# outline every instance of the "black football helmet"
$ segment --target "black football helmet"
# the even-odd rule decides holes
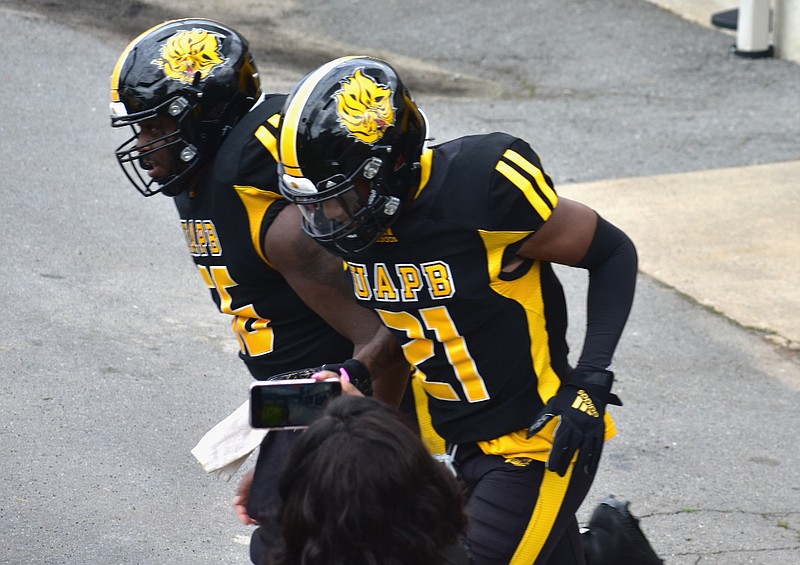
[[[356,253],[373,244],[397,219],[401,207],[419,181],[420,161],[427,134],[427,121],[392,67],[384,61],[363,56],[335,59],[308,75],[297,85],[285,103],[279,141],[281,190],[285,197],[299,206],[303,216],[303,230],[334,252]]]
[[[131,126],[134,135],[116,150],[116,157],[130,181],[143,195],[148,196],[161,192],[172,197],[181,193],[200,166],[211,158],[228,132],[254,104],[261,93],[259,76],[246,39],[234,30],[220,23],[204,19],[180,19],[165,22],[146,31],[128,45],[118,60],[111,78],[111,123],[113,127]],[[176,123],[176,131],[165,131],[161,137],[144,145],[138,141],[142,122],[166,115]],[[172,171],[154,179],[146,172],[153,167],[147,158],[166,147],[172,154]]]

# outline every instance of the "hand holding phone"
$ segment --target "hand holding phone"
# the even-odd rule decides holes
[[[340,381],[335,379],[318,380],[310,378],[306,379],[274,380],[254,382],[250,388],[250,403],[251,427],[256,428],[264,428],[272,430],[290,430],[303,429],[320,416],[327,402],[332,398],[341,395],[342,389]]]

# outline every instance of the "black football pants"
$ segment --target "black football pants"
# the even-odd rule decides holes
[[[467,511],[470,521],[467,537],[477,565],[585,565],[576,513],[588,492],[595,474],[572,474],[572,465],[564,478],[545,469],[545,464],[536,460],[507,462],[504,457],[484,454],[476,444],[459,445],[455,457],[455,467],[468,488]]]

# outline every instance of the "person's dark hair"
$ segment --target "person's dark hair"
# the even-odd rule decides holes
[[[443,563],[441,551],[458,542],[467,525],[460,487],[448,470],[431,456],[417,435],[410,429],[397,411],[385,404],[367,397],[342,396],[330,402],[324,415],[310,426],[296,441],[283,467],[279,487],[282,503],[279,518],[286,544],[282,555],[273,557],[271,563],[301,565],[410,565]]]

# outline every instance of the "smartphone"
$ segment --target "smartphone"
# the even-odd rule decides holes
[[[290,430],[303,429],[320,416],[327,402],[332,398],[341,395],[341,382],[337,379],[319,381],[310,379],[275,380],[261,381],[252,384],[250,388],[250,418],[252,428],[264,428],[274,430]]]

